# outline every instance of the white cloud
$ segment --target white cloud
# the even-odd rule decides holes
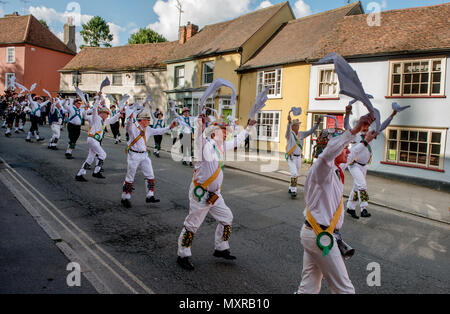
[[[312,13],[311,11],[311,7],[306,3],[302,0],[298,0],[295,4],[293,10],[296,17],[297,18],[299,18],[310,15]]]
[[[64,12],[59,12],[52,8],[48,8],[44,6],[36,7],[30,6],[29,9],[30,14],[34,15],[38,19],[43,19],[48,23],[52,30],[59,38],[63,40],[63,32],[55,31],[55,29],[63,29],[63,24],[66,24],[68,16],[73,16],[74,13],[68,11]],[[111,44],[114,46],[120,45],[120,33],[126,31],[126,28],[123,27],[111,22],[107,22],[110,28],[110,31],[113,36],[113,40]],[[75,21],[79,20],[80,24],[76,26],[78,27],[86,23],[94,17],[92,15],[82,14],[78,13],[76,17],[75,16]],[[84,43],[79,31],[77,31],[76,36],[76,41],[78,49]]]
[[[259,6],[258,5],[257,9],[260,9],[272,6],[273,4],[271,2],[266,0],[266,1],[261,2]]]
[[[201,28],[206,25],[228,20],[249,12],[252,0],[182,0],[183,11],[181,24],[184,25],[189,21],[197,25]],[[169,40],[175,40],[178,38],[179,16],[176,6],[176,0],[158,0],[152,8],[158,17],[158,21],[147,26],[149,28],[163,35]],[[268,1],[263,1],[267,3]]]

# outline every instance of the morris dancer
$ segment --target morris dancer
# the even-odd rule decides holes
[[[87,141],[89,148],[89,153],[87,158],[77,175],[75,176],[76,181],[83,182],[88,181],[84,178],[87,168],[88,170],[97,157],[97,163],[93,173],[93,177],[101,179],[105,179],[106,178],[102,175],[103,165],[107,155],[101,146],[104,135],[104,131],[106,126],[118,121],[120,114],[116,114],[115,116],[108,118],[110,114],[109,109],[104,106],[99,107],[101,100],[102,93],[100,92],[97,100],[95,101],[91,116],[87,116],[87,112],[83,112],[83,117],[89,124],[89,129]]]
[[[57,150],[57,144],[60,138],[61,127],[63,120],[63,116],[62,107],[59,100],[58,99],[54,99],[50,107],[49,116],[49,123],[51,127],[52,133],[52,137],[48,144],[48,149],[55,150]]]
[[[130,138],[128,142],[128,146],[126,150],[127,154],[127,163],[128,161],[127,174],[123,186],[123,190],[121,203],[126,208],[131,208],[131,203],[130,201],[133,188],[135,175],[138,168],[141,167],[145,177],[146,197],[146,203],[156,203],[161,201],[154,197],[155,179],[151,160],[148,155],[147,146],[147,142],[150,137],[163,134],[174,128],[178,124],[174,121],[170,127],[156,129],[149,126],[151,118],[151,114],[149,110],[145,109],[138,114],[137,111],[132,112],[128,117],[126,128]],[[136,122],[133,122],[134,115],[137,115]]]
[[[322,130],[314,150],[314,157],[318,158],[309,171],[305,184],[305,195],[306,207],[304,214],[306,220],[301,231],[301,242],[304,249],[302,279],[297,294],[316,294],[320,292],[322,278],[325,277],[333,293],[356,293],[350,280],[340,251],[337,245],[334,245],[335,237],[340,237],[339,231],[343,224],[344,217],[343,206],[343,197],[344,175],[340,165],[346,163],[354,157],[349,156],[348,145],[362,128],[368,127],[374,120],[374,115],[370,114],[361,118],[354,129],[345,131],[338,129]],[[365,144],[360,143],[352,152],[354,156],[363,149]],[[368,144],[376,135],[374,130],[365,137]]]
[[[182,164],[186,166],[188,161],[191,167],[193,166],[192,159],[192,134],[194,131],[194,122],[195,118],[190,115],[190,109],[186,106],[182,111],[182,116],[178,115],[173,109],[174,116],[185,121],[185,125],[180,125],[181,129],[180,133],[181,145],[182,143],[183,159]]]
[[[28,96],[29,105],[31,110],[30,117],[31,126],[26,139],[27,142],[31,142],[31,136],[34,135],[37,141],[43,141],[44,139],[39,136],[38,124],[40,123],[40,122],[42,111],[47,105],[50,101],[50,100],[43,102],[41,97],[35,97],[34,101],[33,99],[30,92]]]
[[[75,99],[72,104],[67,103],[69,102],[64,102],[63,108],[67,112],[69,117],[67,122],[67,126],[69,142],[66,151],[65,155],[67,159],[74,159],[72,154],[81,133],[82,116],[84,113],[86,108],[81,108],[82,103],[82,99]]]
[[[178,256],[177,263],[183,268],[189,270],[193,270],[194,266],[190,260],[193,237],[203,222],[208,212],[217,220],[218,224],[215,235],[215,249],[214,256],[230,260],[237,259],[230,252],[229,240],[231,233],[231,228],[233,217],[232,213],[226,204],[221,194],[221,188],[223,179],[224,155],[224,151],[234,148],[236,144],[234,139],[225,142],[227,133],[226,130],[227,124],[220,121],[216,122],[208,128],[209,138],[205,138],[203,132],[206,126],[206,115],[201,115],[197,123],[197,130],[195,137],[196,152],[201,153],[200,160],[196,162],[193,181],[191,184],[189,194],[190,205],[189,214],[185,219],[184,226],[178,240]],[[239,146],[249,134],[249,129],[257,122],[252,119],[246,129],[240,133],[236,141]],[[201,145],[199,150],[197,145]]]
[[[323,119],[319,118],[315,126],[311,129],[305,132],[299,132],[300,123],[299,119],[292,120],[290,113],[289,112],[288,119],[288,123],[286,133],[287,146],[286,151],[287,152],[285,157],[288,163],[290,171],[291,177],[291,182],[289,188],[289,192],[294,199],[297,195],[297,182],[300,171],[301,170],[303,142],[305,138],[306,138],[315,132]]]
[[[156,118],[152,121],[154,121],[152,128],[156,130],[159,129],[164,128],[166,124],[166,120],[164,119],[163,118],[164,114],[160,111],[156,111],[153,116]],[[161,149],[161,144],[163,139],[163,135],[156,134],[158,135],[154,135],[155,146],[154,151],[154,155],[159,158],[160,157],[159,152]]]

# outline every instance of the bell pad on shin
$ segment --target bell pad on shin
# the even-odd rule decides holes
[[[181,244],[182,246],[186,248],[190,248],[192,245],[194,235],[195,234],[187,230],[186,229],[182,239]]]

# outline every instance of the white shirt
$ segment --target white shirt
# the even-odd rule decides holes
[[[351,162],[355,161],[361,164],[367,165],[371,159],[372,155],[369,149],[370,145],[366,147],[364,144],[362,144],[363,148],[356,153],[354,154],[354,158]],[[362,135],[362,133],[358,133],[356,136],[356,142],[360,144],[363,140]],[[349,149],[352,153],[358,145],[354,145]]]
[[[28,97],[28,99],[30,104],[31,114],[37,117],[41,117],[41,112],[45,106],[49,103],[49,100],[48,100],[43,103],[39,103],[33,100],[30,94]]]
[[[132,122],[132,119],[129,119],[129,121],[127,124],[127,129],[129,136],[130,140],[128,142],[128,146],[131,145],[134,140],[140,135],[141,131],[145,131],[145,138],[141,137],[130,149],[131,149],[137,152],[147,152],[147,143],[150,137],[156,135],[162,135],[170,130],[170,127],[154,129],[149,126],[145,128],[145,130],[142,129],[138,122]]]
[[[70,123],[74,125],[81,125],[82,121],[81,117],[83,116],[85,111],[84,108],[82,108],[78,109],[75,105],[71,105],[66,102],[64,102],[63,107],[65,110],[65,111],[69,113],[69,119],[68,123]]]
[[[333,217],[339,206],[343,195],[343,183],[340,178],[338,167],[334,163],[335,158],[340,155],[344,148],[355,138],[350,131],[347,131],[339,136],[331,139],[325,149],[311,168],[307,176],[305,183],[305,198],[306,204],[315,220],[320,225],[329,226]],[[353,153],[348,156],[348,160],[352,160],[354,154],[358,153],[365,145],[361,144],[354,149]],[[344,209],[337,224],[336,229],[341,229],[344,219]],[[306,217],[306,208],[303,215]]]
[[[103,120],[98,114],[98,110],[99,102],[96,102],[92,110],[92,115],[88,116],[86,111],[83,112],[83,116],[86,121],[88,121],[89,125],[89,130],[88,134],[93,136],[97,134],[99,135],[100,139],[103,139],[104,131],[106,125],[114,124],[120,118],[120,114],[117,114],[112,117],[110,117],[104,121]]]
[[[289,152],[295,145],[296,149],[293,151],[292,155],[301,155],[302,153],[303,144],[303,140],[312,134],[317,130],[318,126],[318,124],[317,124],[311,129],[305,132],[300,132],[297,134],[295,134],[291,127],[293,123],[289,122],[287,126],[286,134],[285,136],[287,140],[287,151],[285,152]],[[298,139],[301,147],[300,148],[297,144],[295,137]]]
[[[224,162],[224,152],[231,150],[240,145],[246,138],[250,132],[246,129],[239,134],[236,139],[229,140],[224,143],[224,148],[219,148],[217,143],[211,139],[206,139],[202,132],[196,132],[196,136],[195,145],[196,151],[201,151],[202,155],[199,161],[196,162],[194,175],[197,182],[201,184],[208,180],[216,171],[219,166],[220,161]],[[207,187],[207,191],[217,193],[222,185],[223,181],[223,171],[220,171],[218,177]],[[197,126],[199,130],[202,127]],[[197,147],[200,143],[201,147]]]

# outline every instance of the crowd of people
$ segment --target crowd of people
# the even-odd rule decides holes
[[[78,98],[52,97],[48,92],[48,97],[36,96],[26,89],[17,94],[13,86],[0,97],[0,109],[6,136],[11,138],[13,127],[15,133],[26,132],[24,128],[28,121],[31,125],[25,141],[30,142],[33,136],[37,142],[45,140],[39,133],[39,127],[47,118],[53,135],[48,142],[48,149],[56,150],[61,131],[66,124],[69,142],[65,152],[66,159],[74,159],[73,154],[80,136],[83,123],[87,126],[87,141],[89,153],[75,177],[76,182],[87,182],[85,175],[89,169],[93,169],[93,178],[105,180],[104,167],[107,156],[102,144],[108,125],[116,144],[121,142],[120,126],[126,129],[127,172],[122,187],[121,205],[130,209],[136,173],[140,168],[145,178],[146,203],[158,203],[155,193],[156,181],[148,149],[149,138],[153,136],[155,141],[154,155],[159,158],[163,134],[172,132],[174,145],[181,143],[183,165],[194,167],[192,181],[189,188],[189,211],[178,238],[177,263],[184,269],[193,271],[194,265],[191,260],[191,249],[194,237],[209,212],[217,221],[214,256],[228,260],[237,259],[231,253],[229,243],[232,230],[233,214],[225,202],[222,193],[222,184],[224,177],[224,163],[226,152],[234,149],[247,141],[250,133],[256,124],[255,117],[257,112],[263,108],[267,99],[267,91],[258,95],[245,128],[239,128],[233,120],[218,116],[204,105],[206,99],[223,86],[232,89],[232,104],[236,98],[236,91],[230,82],[220,79],[211,84],[200,101],[196,118],[191,115],[191,108],[176,108],[173,102],[169,102],[168,112],[164,113],[158,109],[153,112],[151,97],[139,104],[130,102],[127,94],[119,100],[107,94],[108,106],[101,89],[90,103],[81,91],[77,90]],[[326,278],[333,293],[355,293],[343,259],[348,257],[341,247],[342,237],[340,232],[344,218],[343,201],[344,171],[347,167],[354,178],[353,190],[347,204],[347,213],[357,220],[356,208],[359,203],[362,217],[371,217],[367,210],[368,195],[365,177],[372,155],[371,141],[390,124],[397,110],[381,125],[376,110],[360,99],[370,112],[361,118],[351,128],[349,122],[353,101],[346,109],[345,128],[336,127],[321,130],[314,148],[315,161],[308,173],[304,188],[306,207],[304,212],[305,222],[301,230],[301,242],[304,248],[302,279],[297,293],[320,293],[322,277]],[[292,199],[297,196],[297,179],[301,169],[303,140],[317,130],[322,117],[310,131],[300,132],[300,119],[293,120],[289,112],[286,133],[286,160],[289,166],[291,177],[288,191]],[[292,107],[293,116],[301,114],[301,109]],[[375,120],[378,126],[376,130],[368,131]],[[179,136],[174,134],[175,128],[179,128]]]

